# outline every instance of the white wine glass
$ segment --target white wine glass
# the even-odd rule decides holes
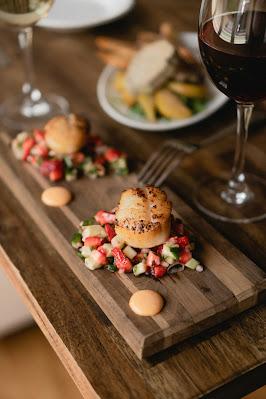
[[[217,177],[209,178],[202,182],[196,192],[195,200],[198,208],[206,214],[218,220],[237,223],[247,223],[263,220],[266,216],[266,181],[260,176],[244,173],[245,152],[249,123],[255,103],[266,98],[266,0],[202,0],[199,22],[198,38],[202,60],[212,80],[219,90],[236,102],[237,106],[237,130],[235,154],[232,172],[230,177]]]
[[[19,130],[26,130],[35,127],[39,127],[48,119],[55,115],[68,112],[69,106],[66,99],[55,94],[44,94],[35,86],[35,82],[32,51],[33,27],[39,20],[47,15],[53,3],[53,0],[0,0],[0,23],[6,26],[13,27],[18,31],[18,42],[23,58],[25,74],[25,80],[22,86],[21,93],[13,97],[8,98],[0,105],[1,120],[4,125],[9,128]]]

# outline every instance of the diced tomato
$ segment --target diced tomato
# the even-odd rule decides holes
[[[114,262],[118,269],[124,272],[131,272],[132,268],[132,264],[131,262],[125,255],[120,248],[116,247],[112,249],[112,253],[114,257]]]
[[[104,155],[107,161],[112,162],[118,159],[122,154],[121,152],[115,149],[111,148],[109,148],[105,153]]]
[[[187,236],[180,236],[182,237],[175,236],[177,237],[172,237],[168,240],[171,242],[175,244],[178,244],[181,248],[185,248],[188,244],[189,246],[189,237]]]
[[[85,154],[81,152],[76,152],[71,155],[71,159],[74,165],[78,165],[82,163],[85,159]]]
[[[181,252],[178,262],[179,260],[179,263],[184,264],[188,262],[192,257],[191,252],[189,250],[185,249]]]
[[[26,160],[29,155],[32,148],[35,144],[35,140],[31,137],[27,137],[23,143],[22,145],[23,151],[23,155],[22,159],[25,160]]]
[[[35,139],[37,143],[38,143],[44,140],[45,134],[45,132],[39,129],[34,129],[33,132],[34,139]]]
[[[162,254],[163,247],[163,243],[162,245],[159,245],[156,249],[157,254],[160,255]]]
[[[63,170],[58,170],[60,169],[56,170],[55,170],[49,173],[49,179],[52,181],[58,181],[62,179],[64,175],[63,172]]]
[[[101,245],[97,247],[97,251],[101,252],[102,254],[106,255],[106,249]]]
[[[53,171],[63,171],[63,163],[61,160],[55,159],[49,159],[51,160],[46,160],[41,164],[40,171],[44,176],[49,176],[49,174]]]
[[[104,253],[97,250],[93,250],[91,254],[91,255],[98,264],[103,265],[107,264],[107,258],[105,254]]]
[[[101,165],[104,165],[106,161],[105,157],[103,156],[98,156],[97,158],[96,156],[95,162],[94,160],[95,164]]]
[[[96,221],[102,225],[107,224],[113,224],[115,221],[115,214],[101,210],[97,212],[95,216]]]
[[[153,268],[152,273],[155,276],[153,277],[159,278],[163,277],[167,272],[167,268],[161,265],[158,265]]]
[[[47,146],[43,143],[41,143],[36,145],[35,144],[34,151],[34,155],[40,156],[43,157],[47,157],[49,152],[49,150]]]
[[[108,224],[105,224],[105,230],[109,241],[111,242],[112,238],[116,235],[115,231],[110,224],[106,223]]]
[[[186,236],[180,236],[182,237],[177,237],[177,240],[176,241],[179,246],[183,248],[187,246],[188,244],[189,246],[189,238]]]
[[[87,237],[85,240],[84,245],[87,246],[91,247],[92,248],[96,248],[102,245],[103,241],[100,237],[94,236],[92,237]]]
[[[147,265],[151,267],[152,266],[155,264],[155,265],[159,265],[160,263],[160,257],[151,251],[150,250],[147,258]]]

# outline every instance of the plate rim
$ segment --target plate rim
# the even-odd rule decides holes
[[[58,22],[50,24],[49,21],[49,15],[45,18],[40,20],[37,24],[37,26],[41,28],[54,30],[59,31],[78,31],[89,28],[93,28],[99,26],[104,25],[108,23],[116,21],[116,20],[121,18],[131,11],[134,7],[136,2],[136,0],[126,0],[128,1],[128,5],[126,6],[114,16],[105,18],[100,20],[100,21],[92,23],[84,23],[77,25],[70,26],[62,25],[56,20]]]

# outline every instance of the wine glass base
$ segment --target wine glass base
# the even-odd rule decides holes
[[[247,198],[247,201],[240,205],[233,204],[228,202],[223,199],[223,193],[227,190],[228,180],[220,178],[210,178],[200,183],[196,190],[194,200],[197,207],[205,214],[215,219],[226,222],[237,223],[248,223],[260,221],[266,218],[266,180],[254,175],[248,174],[246,176],[246,182],[250,193]]]
[[[32,102],[22,95],[10,98],[0,105],[0,110],[1,120],[4,126],[10,129],[21,130],[30,130],[34,128],[40,128],[51,118],[60,114],[66,114],[69,110],[69,105],[67,100],[60,96],[53,94],[48,94],[44,96],[43,95],[36,101]]]

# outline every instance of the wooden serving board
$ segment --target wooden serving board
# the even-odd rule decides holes
[[[92,181],[87,178],[82,178],[74,182],[61,184],[70,188],[74,195],[74,201],[68,206],[59,209],[46,207],[40,200],[43,190],[52,184],[39,174],[33,167],[14,158],[9,145],[9,137],[4,133],[0,133],[0,178],[20,202],[29,216],[42,230],[44,234],[65,262],[65,265],[73,271],[125,340],[139,358],[149,356],[221,322],[253,306],[261,300],[266,291],[266,274],[226,240],[176,195],[166,189],[168,196],[172,200],[174,209],[178,214],[194,231],[201,246],[201,251],[198,258],[205,267],[205,271],[202,273],[186,270],[173,276],[169,276],[157,281],[145,276],[135,277],[131,274],[110,273],[106,270],[89,271],[75,253],[69,242],[80,221],[95,214],[99,209],[109,210],[115,206],[123,189],[138,185],[135,176],[121,177],[107,177]],[[161,313],[154,317],[139,317],[130,310],[128,303],[131,294],[137,290],[147,288],[154,289],[162,294],[165,299],[165,305]]]

